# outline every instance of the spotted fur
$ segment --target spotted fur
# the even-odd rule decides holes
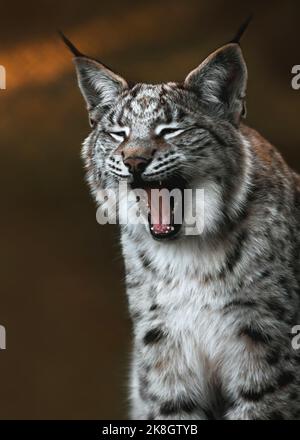
[[[102,64],[80,54],[74,58],[80,87],[86,100],[93,129],[84,143],[83,154],[89,184],[97,202],[101,188],[115,188],[121,179],[131,182],[132,177],[124,162],[124,154],[142,151],[152,157],[142,175],[145,181],[164,180],[172,176],[182,176],[191,188],[203,188],[205,196],[204,212],[205,218],[203,234],[196,236],[186,236],[183,231],[175,240],[155,241],[150,234],[147,225],[121,225],[121,240],[126,270],[126,288],[133,325],[133,348],[130,385],[131,417],[137,419],[298,419],[300,414],[300,354],[291,346],[291,327],[300,323],[299,247],[300,177],[288,167],[277,150],[252,129],[244,125],[247,71],[239,45],[234,42],[222,47],[212,54],[181,83],[147,84],[130,84]],[[162,131],[167,127],[179,130],[173,137],[171,131]]]

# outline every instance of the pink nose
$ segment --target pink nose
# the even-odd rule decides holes
[[[143,173],[147,166],[151,160],[151,159],[143,157],[137,156],[133,157],[129,157],[124,159],[123,161],[125,165],[128,169],[130,173],[135,174],[139,174]]]

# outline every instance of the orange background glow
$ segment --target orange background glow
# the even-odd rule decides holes
[[[291,88],[292,66],[300,63],[299,19],[300,3],[296,1],[180,0],[50,1],[27,1],[16,5],[5,2],[0,8],[0,65],[5,66],[7,74],[7,90],[0,90],[1,171],[0,176],[1,205],[0,290],[0,324],[7,328],[7,351],[0,351],[0,418],[29,418],[110,419],[127,417],[127,380],[130,355],[130,325],[123,283],[124,274],[118,239],[118,229],[110,226],[100,226],[96,223],[94,206],[85,183],[80,154],[80,145],[89,130],[85,106],[77,88],[71,56],[59,38],[56,29],[62,29],[81,51],[101,60],[129,79],[150,82],[182,79],[212,51],[230,39],[249,12],[254,12],[254,19],[242,41],[242,46],[249,71],[248,102],[248,124],[253,126],[278,147],[289,163],[300,172],[300,92]]]

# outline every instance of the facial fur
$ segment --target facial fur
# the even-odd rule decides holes
[[[130,86],[125,81],[111,72],[112,84],[105,77],[105,88],[103,92],[103,78],[97,76],[103,67],[97,62],[83,58],[75,59],[80,85],[88,105],[89,115],[93,130],[84,143],[83,156],[87,171],[87,177],[93,193],[97,201],[97,192],[101,189],[115,188],[120,179],[132,183],[133,177],[124,162],[124,156],[145,156],[149,161],[140,178],[146,185],[156,181],[165,182],[172,178],[183,178],[188,188],[203,188],[211,200],[206,205],[205,232],[215,231],[227,221],[233,219],[243,208],[244,198],[237,202],[236,193],[242,186],[247,186],[246,165],[248,152],[238,127],[240,120],[244,113],[244,99],[247,75],[240,49],[237,44],[229,44],[214,53],[181,83],[152,84],[137,84]]]

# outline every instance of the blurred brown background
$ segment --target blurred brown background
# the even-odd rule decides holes
[[[99,58],[129,78],[143,81],[180,80],[211,51],[230,39],[250,11],[254,12],[255,18],[243,40],[243,48],[249,71],[248,102],[248,123],[258,129],[278,147],[292,166],[300,171],[300,92],[291,88],[291,67],[300,63],[299,36],[300,1],[171,0],[57,1],[28,1],[21,3],[6,2],[1,6],[0,23],[0,63],[7,69],[7,90],[0,92],[1,174],[1,242],[0,265],[1,269],[0,322],[7,329],[7,351],[0,351],[0,418],[85,418],[127,418],[126,380],[130,355],[130,325],[123,286],[123,270],[118,241],[118,230],[110,226],[99,226],[95,219],[95,208],[84,182],[79,146],[89,130],[83,101],[77,89],[70,55],[57,37],[56,28],[61,28],[82,51]]]

